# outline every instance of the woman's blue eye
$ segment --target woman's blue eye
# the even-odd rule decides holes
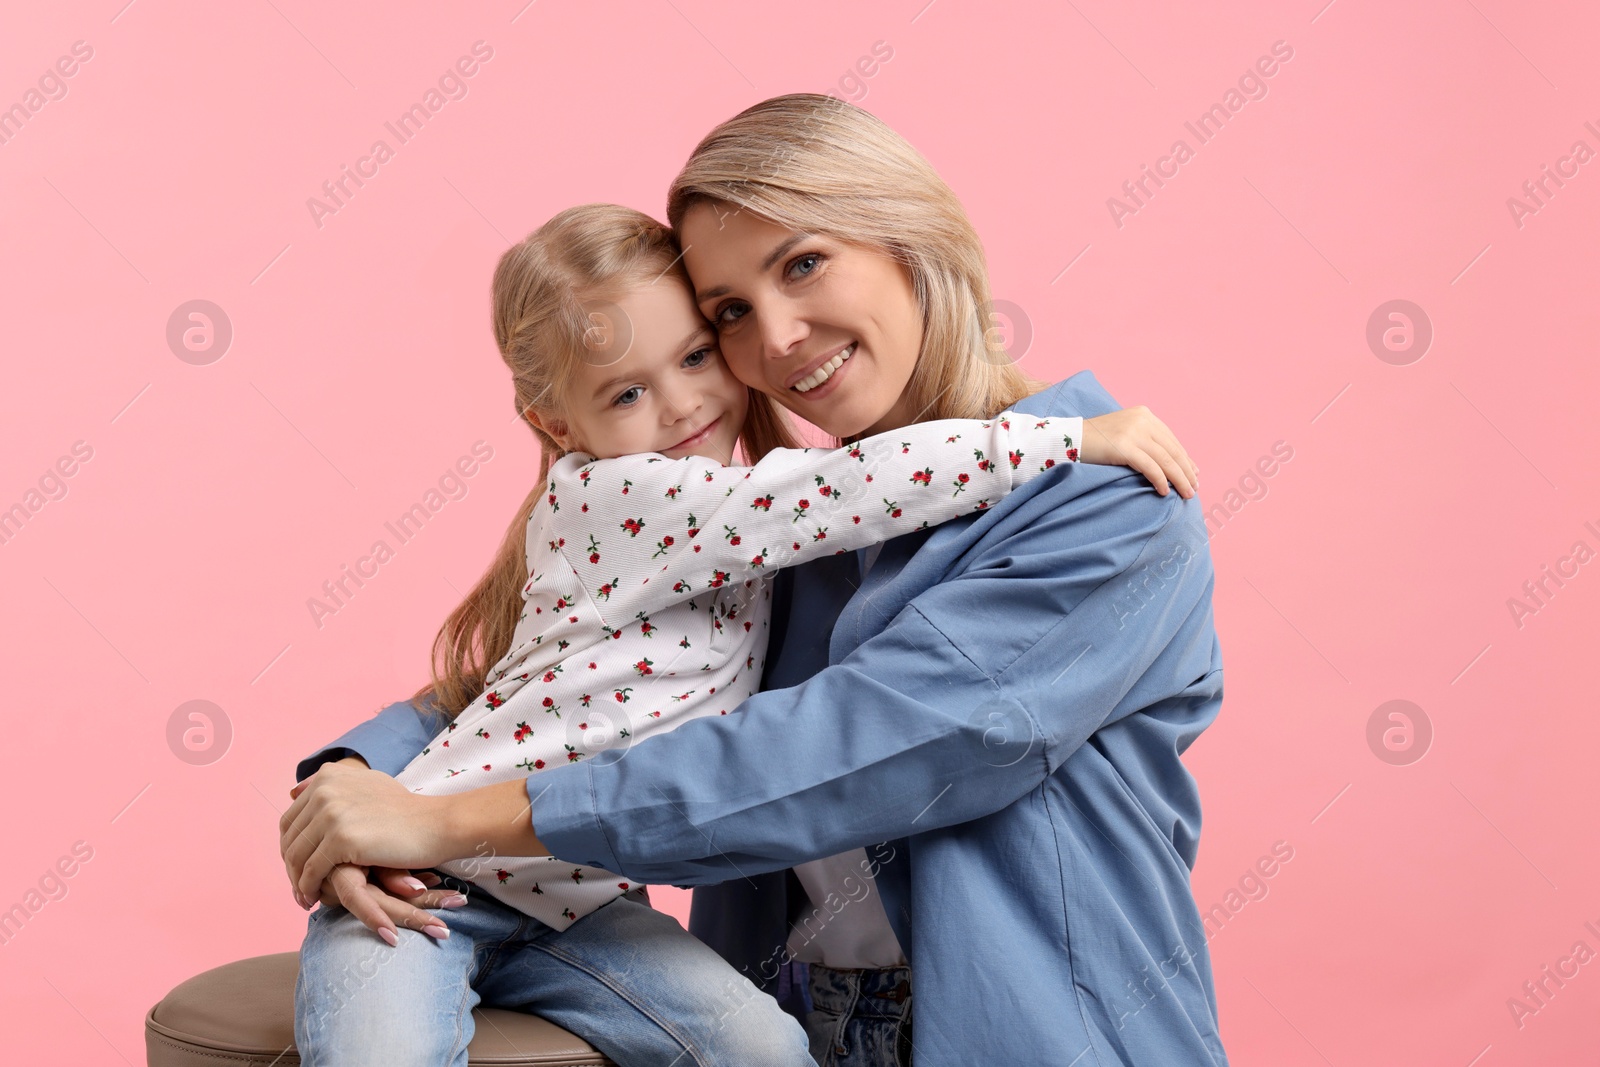
[[[614,401],[614,405],[619,406],[629,406],[637,401],[637,396],[632,400],[624,399],[633,394],[642,393],[642,387],[635,386],[630,388],[619,394]]]
[[[820,262],[821,256],[813,253],[800,256],[791,264],[791,271],[798,271],[801,276],[807,276],[815,271],[816,267]],[[801,269],[803,264],[810,264],[805,269]]]
[[[749,310],[745,305],[738,303],[731,303],[718,312],[716,318],[716,324],[719,328],[731,325],[744,315]],[[736,310],[737,314],[729,316]]]

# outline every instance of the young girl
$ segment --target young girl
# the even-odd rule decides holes
[[[699,313],[669,230],[631,209],[592,204],[563,212],[503,256],[493,279],[496,339],[515,379],[518,408],[542,439],[541,475],[501,548],[500,559],[439,633],[447,669],[431,688],[452,722],[396,778],[415,792],[443,795],[521,777],[536,791],[538,770],[581,759],[622,759],[632,743],[697,716],[726,713],[758,689],[767,645],[771,574],[778,568],[870,545],[980,510],[1061,462],[1141,462],[1157,423],[1139,410],[1094,418],[1093,444],[1083,442],[1083,419],[1012,416],[921,423],[834,449],[781,448],[751,467],[731,466],[736,445],[758,432],[794,443],[771,400],[739,383],[720,359],[713,330]],[[796,1021],[670,918],[627,896],[637,887],[598,866],[481,853],[437,868],[446,886],[481,890],[444,925],[384,934],[395,948],[376,950],[350,911],[326,907],[311,916],[296,991],[296,1036],[303,1062],[465,1063],[475,1003],[534,1011],[580,1035],[620,1064],[810,1064],[806,1037]],[[818,390],[855,353],[851,345],[822,353],[793,389]],[[328,878],[365,881],[365,871],[341,865]]]

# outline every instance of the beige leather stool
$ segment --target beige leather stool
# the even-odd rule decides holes
[[[148,1067],[227,1067],[232,1064],[259,1067],[293,1067],[301,1062],[293,1043],[294,989],[298,971],[298,952],[288,952],[236,961],[203,973],[181,983],[147,1013],[145,1024]],[[491,1008],[474,1009],[475,1033],[469,1047],[470,1064],[533,1065],[540,1067],[587,1067],[614,1064],[585,1042],[552,1023],[531,1014]]]

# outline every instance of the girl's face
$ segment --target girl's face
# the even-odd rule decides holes
[[[906,410],[904,394],[921,349],[922,316],[909,269],[878,248],[795,232],[747,212],[704,201],[685,212],[680,235],[699,310],[716,328],[723,355],[739,380],[773,397],[799,417],[844,440],[907,425],[922,413]]]
[[[654,452],[675,459],[697,454],[728,466],[747,413],[749,394],[721,357],[714,332],[696,309],[690,291],[675,275],[665,274],[653,283],[632,287],[615,305],[596,304],[590,320],[596,324],[587,340],[587,358],[566,386],[567,402],[561,412],[533,412],[533,420],[567,450],[586,452],[600,459]]]

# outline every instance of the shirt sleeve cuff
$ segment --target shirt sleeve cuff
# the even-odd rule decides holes
[[[442,712],[431,700],[425,700],[420,706],[407,701],[391,704],[372,717],[354,727],[328,745],[302,760],[296,767],[297,781],[313,775],[323,764],[351,755],[359,756],[373,769],[395,776],[431,742],[447,721]]]
[[[568,862],[592,866],[621,873],[621,865],[600,821],[589,766],[581,764],[552,768],[527,777],[526,787],[530,802],[530,817],[535,833],[552,855]]]

